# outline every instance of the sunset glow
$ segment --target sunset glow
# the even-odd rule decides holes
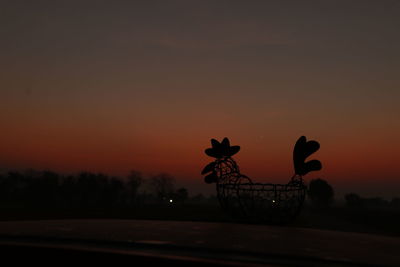
[[[237,5],[226,2],[199,1],[195,4],[181,1],[155,5],[148,4],[134,5],[128,2],[110,7],[107,3],[51,5],[49,0],[45,8],[36,3],[22,5],[9,3],[0,11],[2,39],[0,45],[1,63],[0,120],[2,128],[0,135],[0,167],[3,172],[12,169],[50,169],[67,173],[87,170],[124,176],[133,169],[149,174],[167,172],[173,175],[192,192],[213,192],[204,182],[200,170],[211,159],[204,154],[211,138],[229,137],[233,145],[239,145],[243,148],[235,157],[242,171],[257,181],[287,182],[293,173],[292,151],[295,142],[301,134],[320,142],[321,148],[315,155],[323,164],[323,170],[305,179],[321,177],[329,181],[341,195],[352,190],[370,195],[398,196],[400,190],[399,167],[400,135],[400,36],[399,3],[394,0],[376,7],[372,2],[360,2],[334,1],[330,3],[299,1],[283,7],[276,4],[253,4],[244,9]]]

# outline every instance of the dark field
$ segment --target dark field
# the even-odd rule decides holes
[[[196,221],[213,222],[237,222],[228,215],[223,212],[217,204],[167,204],[163,205],[157,204],[134,207],[110,207],[61,209],[48,207],[44,208],[15,206],[5,206],[1,207],[0,220],[6,221],[11,220],[36,220],[59,219],[129,219],[152,220]],[[286,225],[288,226],[334,230],[350,232],[370,233],[391,236],[400,236],[400,210],[392,208],[352,208],[344,206],[333,207],[326,210],[319,210],[305,206],[298,218],[293,222]]]

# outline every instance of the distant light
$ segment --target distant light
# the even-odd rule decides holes
[[[271,201],[274,203],[277,201],[273,200]]]
[[[169,202],[172,203],[173,201],[174,200],[170,199]]]

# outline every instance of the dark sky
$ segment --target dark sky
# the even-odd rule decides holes
[[[399,165],[400,135],[400,1],[279,1],[0,1],[0,124],[0,169],[46,168],[64,172],[91,170],[123,175],[133,168],[150,174],[165,171],[174,175],[192,191],[213,190],[212,186],[204,185],[199,172],[210,159],[203,153],[211,138],[231,137],[232,143],[242,145],[242,150],[236,157],[243,171],[257,181],[286,182],[292,174],[291,149],[300,134],[321,142],[321,149],[315,156],[323,162],[324,169],[306,179],[321,177],[329,181],[340,193],[354,191],[371,195],[400,195]]]

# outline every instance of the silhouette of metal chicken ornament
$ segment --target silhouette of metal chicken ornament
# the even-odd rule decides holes
[[[320,146],[318,142],[314,141],[307,141],[306,137],[302,136],[296,142],[293,153],[293,158],[295,173],[287,184],[255,183],[248,177],[240,172],[239,167],[232,156],[239,152],[240,146],[231,146],[228,138],[225,137],[221,142],[211,138],[211,148],[206,148],[205,153],[209,156],[216,159],[205,167],[201,173],[204,177],[206,183],[216,183],[217,194],[221,207],[235,217],[248,221],[258,221],[270,223],[283,223],[291,221],[297,216],[300,211],[305,198],[306,188],[302,177],[311,171],[316,171],[322,168],[321,162],[317,160],[305,161],[309,156],[318,150]]]

